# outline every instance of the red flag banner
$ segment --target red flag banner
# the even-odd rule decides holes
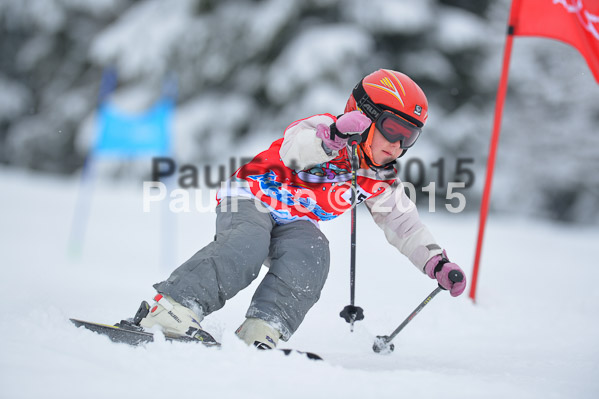
[[[513,0],[509,20],[509,29],[505,45],[502,71],[498,87],[494,121],[489,153],[485,183],[481,204],[478,235],[469,296],[476,301],[476,292],[482,248],[491,192],[491,187],[499,138],[502,113],[507,87],[509,65],[513,40],[514,36],[538,36],[550,38],[562,41],[575,47],[585,58],[597,82],[599,83],[599,0]]]
[[[514,0],[511,9],[509,24],[513,29],[513,34],[517,36],[542,36],[562,41],[575,47],[584,57],[595,78],[599,84],[599,0]]]

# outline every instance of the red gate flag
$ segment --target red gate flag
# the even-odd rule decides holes
[[[515,36],[542,36],[562,41],[575,47],[584,57],[597,82],[599,82],[599,0],[513,0],[509,22]]]
[[[469,297],[475,302],[478,276],[490,199],[492,182],[499,137],[504,102],[507,90],[508,74],[513,40],[513,36],[542,36],[562,41],[573,46],[578,49],[586,60],[597,82],[599,83],[599,0],[513,0],[509,20],[509,27],[504,52],[503,65],[496,98],[494,122],[489,151],[485,181],[481,203],[478,234]]]

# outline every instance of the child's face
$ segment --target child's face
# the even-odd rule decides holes
[[[380,132],[375,126],[374,133],[371,145],[371,149],[374,162],[380,165],[384,165],[385,164],[393,161],[399,157],[403,151],[401,148],[400,140],[394,143],[389,142]]]

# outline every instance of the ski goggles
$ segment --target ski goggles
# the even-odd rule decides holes
[[[399,141],[402,149],[406,149],[412,147],[421,133],[421,128],[414,125],[390,111],[384,110],[375,121],[375,126],[388,141],[392,143]]]

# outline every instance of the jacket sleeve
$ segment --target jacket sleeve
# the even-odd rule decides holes
[[[421,222],[415,205],[404,192],[404,185],[397,179],[383,194],[367,200],[365,202],[375,222],[384,232],[388,242],[394,246],[403,254],[418,268],[423,272],[427,261],[434,256],[443,252],[426,226]]]
[[[329,125],[336,121],[331,115],[325,114],[314,116],[294,122],[285,130],[284,139],[279,152],[282,160],[287,167],[297,170],[301,170],[319,164],[326,162],[338,156],[338,151],[333,151],[327,154],[323,148],[321,139],[316,136],[316,126],[321,123]]]

